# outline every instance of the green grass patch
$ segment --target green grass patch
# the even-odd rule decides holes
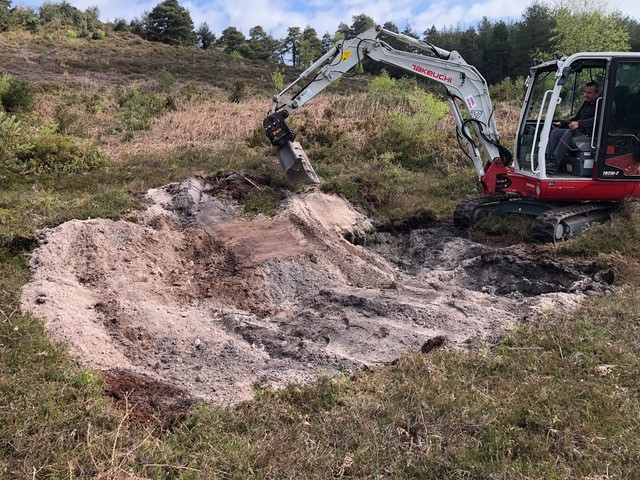
[[[270,217],[274,215],[281,201],[281,197],[278,192],[272,189],[259,188],[254,188],[242,199],[245,213],[254,214],[263,214]]]
[[[482,219],[469,228],[469,237],[474,241],[482,243],[487,242],[498,243],[505,245],[525,242],[530,243],[535,241],[531,233],[531,229],[534,218],[533,216],[513,213],[496,216],[489,216]]]
[[[10,478],[89,478],[112,465],[112,448],[118,434],[125,438],[130,435],[125,431],[116,433],[122,414],[111,407],[110,402],[102,396],[102,383],[100,377],[93,372],[79,368],[66,353],[64,348],[53,344],[46,333],[41,321],[19,311],[18,298],[20,289],[27,278],[28,251],[17,248],[0,247],[0,417],[0,477]]]
[[[77,183],[73,185],[74,176],[64,178],[70,188],[62,189],[60,184],[53,186],[55,179],[41,177],[38,182],[20,181],[13,182],[0,193],[0,244],[9,245],[15,242],[28,241],[35,238],[36,231],[42,228],[55,226],[65,221],[73,219],[102,218],[117,218],[124,212],[134,206],[135,201],[131,193],[117,188],[112,185],[96,183],[96,177],[88,178],[81,176],[74,177]],[[85,185],[86,189],[80,189],[80,185]],[[89,186],[96,186],[92,190]]]
[[[358,205],[373,217],[381,221],[401,222],[414,216],[418,211],[430,211],[441,220],[450,218],[458,202],[458,192],[465,192],[472,196],[478,195],[476,181],[471,169],[464,169],[460,172],[442,175],[432,170],[423,170],[415,171],[393,163],[382,157],[370,159],[367,163],[356,162],[342,162],[322,163],[317,165],[316,171],[323,179],[322,192],[341,194],[352,203]]]

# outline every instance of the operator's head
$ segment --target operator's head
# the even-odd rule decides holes
[[[587,102],[591,103],[601,96],[601,88],[599,82],[590,82],[586,84],[585,89],[583,93],[584,97]]]

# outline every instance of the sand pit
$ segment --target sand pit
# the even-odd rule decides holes
[[[218,193],[214,180],[195,178],[146,192],[143,210],[127,221],[102,220],[70,221],[40,234],[40,245],[31,256],[32,275],[22,294],[22,308],[43,319],[53,339],[65,343],[83,364],[114,376],[118,372],[181,391],[189,398],[226,405],[251,398],[255,385],[281,386],[289,382],[305,382],[323,374],[348,373],[361,367],[393,361],[407,351],[418,351],[435,338],[445,338],[448,348],[465,348],[496,337],[505,329],[539,315],[546,309],[575,307],[585,296],[608,290],[607,276],[590,265],[561,264],[550,258],[534,258],[522,247],[496,248],[471,242],[449,224],[439,224],[406,232],[375,232],[371,221],[353,209],[344,199],[315,191],[287,197],[274,219],[244,217],[236,201]]]

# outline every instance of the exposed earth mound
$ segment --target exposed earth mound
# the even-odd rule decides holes
[[[440,224],[403,232],[374,232],[370,221],[342,199],[315,191],[287,197],[275,218],[247,218],[230,196],[216,195],[221,184],[198,178],[148,191],[144,199],[145,208],[129,221],[100,220],[72,221],[42,232],[41,243],[32,256],[32,279],[22,292],[22,307],[44,320],[53,338],[68,345],[87,366],[108,372],[107,379],[123,371],[128,379],[139,378],[184,391],[189,397],[218,403],[231,403],[250,398],[255,385],[274,385],[308,381],[318,375],[392,361],[406,351],[426,351],[445,342],[452,347],[464,347],[496,336],[508,327],[540,314],[545,309],[574,307],[586,294],[603,293],[608,287],[606,275],[591,266],[532,257],[523,247],[497,248],[470,242],[451,226]]]

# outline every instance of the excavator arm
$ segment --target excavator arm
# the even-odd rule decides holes
[[[418,39],[377,26],[366,31],[355,38],[338,42],[325,54],[304,71],[296,80],[275,96],[269,113],[263,123],[267,137],[277,149],[281,165],[290,182],[320,183],[301,145],[295,139],[295,134],[286,123],[287,117],[308,102],[327,87],[356,66],[365,58],[399,68],[442,84],[446,91],[448,102],[456,122],[458,139],[463,150],[472,161],[480,179],[485,176],[485,167],[499,157],[507,164],[510,160],[510,154],[499,142],[499,136],[493,116],[494,111],[490,100],[487,82],[475,67],[471,66],[455,51],[450,52]],[[393,37],[413,48],[416,53],[395,49],[381,39],[382,35]],[[471,134],[471,129],[481,145],[480,149]],[[459,102],[466,108],[466,117],[460,109]],[[487,158],[483,163],[482,152]]]

